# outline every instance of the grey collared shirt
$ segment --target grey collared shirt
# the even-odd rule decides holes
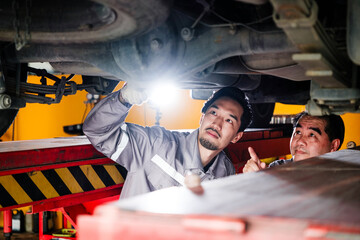
[[[82,129],[96,149],[119,164],[126,168],[128,172],[124,186],[120,198],[124,198],[173,186],[181,186],[181,180],[188,171],[199,174],[202,181],[205,181],[235,174],[235,170],[233,164],[227,157],[224,152],[220,152],[216,157],[213,163],[206,172],[204,172],[200,157],[197,140],[199,131],[198,129],[190,133],[186,132],[170,131],[158,126],[150,127],[145,127],[129,123],[123,123],[130,108],[122,104],[118,97],[119,91],[111,94],[96,105],[89,114],[86,119]],[[158,158],[158,162],[153,160]]]

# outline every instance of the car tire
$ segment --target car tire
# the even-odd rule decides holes
[[[0,137],[6,132],[13,122],[15,118],[16,117],[19,110],[17,109],[7,109],[5,110],[0,110]]]
[[[172,4],[172,0],[104,0],[76,1],[64,0],[55,2],[56,7],[51,1],[40,0],[35,2],[30,10],[33,10],[31,18],[31,43],[38,43],[64,44],[77,43],[88,43],[101,42],[115,40],[120,38],[137,36],[145,33],[157,27],[165,22],[170,12],[170,8]],[[13,19],[12,14],[14,6],[11,1],[1,1],[0,8],[4,14],[0,15],[1,29],[0,41],[13,41],[16,34],[13,24]],[[91,22],[88,18],[89,14],[98,17],[98,21]],[[25,14],[25,6],[21,6],[21,14]],[[25,21],[25,16],[22,16],[21,20]],[[36,9],[41,6],[42,8]]]
[[[254,128],[261,128],[268,127],[270,122],[273,115],[274,107],[275,107],[275,103],[260,103],[256,104],[251,104],[252,109],[253,113],[253,120],[249,127]]]

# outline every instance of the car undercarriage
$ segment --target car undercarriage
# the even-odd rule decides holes
[[[213,91],[224,86],[235,86],[244,90],[252,103],[255,113],[255,126],[262,126],[270,121],[275,102],[290,104],[305,104],[311,114],[358,112],[360,99],[359,78],[360,52],[360,28],[357,24],[360,20],[360,2],[355,0],[212,0],[136,0],[132,1],[116,0],[73,1],[15,0],[0,2],[0,49],[1,53],[0,78],[0,136],[10,126],[19,108],[25,107],[27,103],[58,103],[65,96],[84,89],[92,93],[109,94],[121,80],[148,87],[156,82],[172,81],[184,89],[192,89],[192,97],[196,99],[207,99]],[[54,72],[28,66],[39,62],[50,63]],[[30,73],[39,76],[39,84],[27,83],[27,77]],[[77,84],[70,80],[75,73],[83,76],[83,84]],[[55,73],[68,74],[68,77],[57,77]]]

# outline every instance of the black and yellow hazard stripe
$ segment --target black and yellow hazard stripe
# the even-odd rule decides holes
[[[80,193],[103,188],[123,183],[127,173],[125,169],[119,165],[112,165],[86,165],[76,166],[23,173],[10,175],[0,176],[0,208],[38,201],[76,193]]]

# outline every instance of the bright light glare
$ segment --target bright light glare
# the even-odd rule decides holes
[[[160,83],[155,85],[149,90],[151,91],[150,96],[149,98],[151,103],[158,107],[162,107],[167,106],[174,103],[176,101],[178,90],[174,84],[170,83]]]

